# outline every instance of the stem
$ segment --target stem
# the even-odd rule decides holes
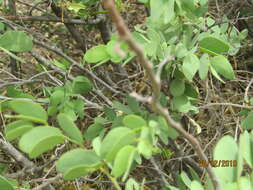
[[[121,188],[119,184],[115,178],[110,175],[106,169],[102,168],[100,168],[101,172],[105,174],[112,182],[114,185],[116,189],[117,190],[121,190]]]

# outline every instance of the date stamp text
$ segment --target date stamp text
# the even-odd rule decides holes
[[[200,167],[209,167],[207,166],[216,167],[236,167],[237,165],[237,160],[207,160],[209,161],[203,160],[199,160],[198,162]]]

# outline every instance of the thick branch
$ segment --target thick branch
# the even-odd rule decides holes
[[[158,114],[162,115],[166,120],[169,126],[173,127],[176,130],[185,138],[189,141],[192,146],[201,160],[208,160],[202,149],[197,139],[195,138],[184,130],[181,124],[173,120],[170,115],[167,109],[163,108],[160,104],[159,100],[161,84],[160,83],[160,78],[156,77],[156,75],[153,70],[153,65],[146,58],[143,51],[131,36],[131,34],[128,28],[125,24],[123,19],[120,15],[115,7],[113,0],[104,0],[104,5],[109,11],[111,17],[113,21],[116,25],[119,35],[121,39],[126,41],[130,47],[136,54],[139,62],[144,68],[151,82],[153,93],[152,99],[150,103],[154,111]],[[207,171],[214,185],[216,190],[222,190],[218,179],[212,168],[207,166]]]

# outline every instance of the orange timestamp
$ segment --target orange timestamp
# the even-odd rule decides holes
[[[202,167],[209,167],[207,166],[216,167],[236,167],[237,165],[237,160],[199,160],[199,162],[198,162],[201,168]]]

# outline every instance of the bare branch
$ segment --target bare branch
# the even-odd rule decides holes
[[[121,39],[126,41],[130,47],[136,54],[139,62],[144,68],[148,77],[151,82],[153,93],[151,105],[154,111],[158,114],[163,116],[166,120],[169,126],[173,127],[176,130],[186,139],[188,140],[198,155],[199,159],[204,160],[208,160],[200,144],[197,139],[184,130],[181,124],[173,120],[170,115],[167,109],[161,106],[159,100],[161,84],[160,83],[160,78],[157,78],[153,70],[153,66],[151,62],[147,60],[142,49],[140,47],[134,40],[131,36],[131,34],[123,19],[120,15],[115,7],[113,0],[104,0],[104,7],[108,10],[113,21],[116,24],[117,30]],[[221,190],[220,183],[216,175],[210,166],[206,168],[209,175],[214,185],[216,190]]]

